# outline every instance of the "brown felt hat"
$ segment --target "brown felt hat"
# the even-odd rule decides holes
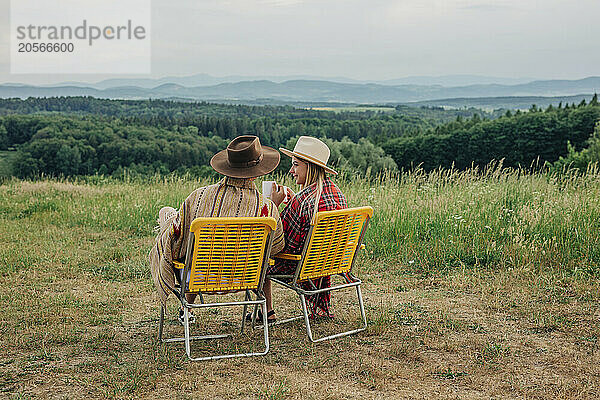
[[[214,170],[226,176],[237,178],[251,178],[261,176],[270,173],[278,166],[280,159],[280,155],[278,151],[272,148],[261,145],[258,137],[249,135],[237,137],[230,142],[226,149],[219,152],[212,157],[210,164]]]

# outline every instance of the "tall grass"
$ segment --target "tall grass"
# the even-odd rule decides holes
[[[483,170],[439,170],[428,173],[418,170],[398,175],[383,175],[371,180],[354,177],[341,177],[336,182],[346,195],[351,206],[370,205],[376,210],[365,239],[369,256],[391,260],[426,274],[458,268],[508,268],[551,269],[571,274],[598,275],[600,271],[600,175],[596,169],[584,174],[532,174],[491,165]],[[122,180],[94,177],[72,180],[8,181],[0,187],[0,209],[3,221],[25,221],[29,224],[48,224],[67,230],[81,227],[102,230],[120,231],[136,237],[150,237],[160,206],[169,205],[177,208],[189,193],[198,187],[212,182],[184,177],[130,179],[126,176]],[[279,182],[295,188],[289,177],[276,177]],[[113,254],[112,258],[118,261],[120,256]]]
[[[374,183],[357,180],[342,182],[341,186],[353,205],[366,204],[372,205],[376,211],[365,240],[375,256],[390,257],[424,272],[466,267],[553,269],[570,273],[598,275],[600,259],[600,176],[595,169],[584,175],[576,173],[564,175],[533,174],[491,166],[482,171],[474,169],[464,171],[440,170],[428,173],[418,170],[395,177],[383,176]]]

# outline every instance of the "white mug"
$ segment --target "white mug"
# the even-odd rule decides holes
[[[275,181],[263,181],[262,184],[262,192],[264,201],[266,202],[266,200],[270,198],[273,192],[275,184]]]

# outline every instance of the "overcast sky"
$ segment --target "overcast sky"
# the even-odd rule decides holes
[[[489,76],[576,79],[600,74],[600,0],[310,0],[153,0],[152,17],[152,77],[206,73],[216,76],[237,75],[289,75],[342,76],[350,78],[379,80],[418,75],[472,74]],[[9,0],[0,0],[0,82],[44,83],[69,80],[94,81],[118,76],[60,75],[9,75]]]

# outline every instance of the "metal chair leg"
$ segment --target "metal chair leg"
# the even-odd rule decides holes
[[[366,330],[367,326],[367,321],[366,314],[364,306],[364,303],[360,286],[359,284],[356,288],[358,297],[361,314],[363,321],[363,328],[360,330]]]
[[[302,309],[304,315],[305,325],[308,337],[311,342],[315,343],[336,338],[346,336],[366,330],[367,326],[366,313],[365,314],[364,304],[360,287],[358,284],[356,287],[359,306],[363,324],[361,328],[356,329],[335,334],[323,337],[316,339],[314,339],[312,332],[310,323],[310,319],[308,315],[305,295],[301,293],[298,293],[301,301]]]
[[[268,329],[268,325],[270,324],[263,322],[264,332],[264,340],[265,348],[264,352],[259,354],[259,355],[263,355],[267,354],[270,348],[269,336]],[[266,299],[261,305],[263,313],[264,318],[266,319],[267,314]]]
[[[313,339],[310,323],[310,319],[308,315],[305,296],[303,294],[299,294],[300,299],[305,322],[305,326],[307,333],[308,336],[311,342],[316,342]]]
[[[170,342],[181,341],[185,342],[185,348],[188,358],[192,361],[202,361],[223,359],[230,358],[254,356],[263,355],[267,354],[270,349],[268,328],[268,324],[263,327],[263,332],[265,349],[261,352],[245,353],[228,354],[213,356],[200,357],[194,358],[191,353],[191,340],[200,339],[213,339],[224,338],[232,336],[228,334],[196,336],[191,336],[189,323],[190,313],[188,308],[184,306],[184,337],[182,338],[165,339],[164,342]],[[252,301],[248,293],[246,296],[246,301],[250,301],[253,304],[261,305],[262,311],[266,316],[266,302],[265,298]],[[216,304],[222,306],[230,306],[235,304],[229,303]],[[245,309],[248,304],[244,304]]]
[[[186,354],[191,361],[203,361],[224,359],[233,358],[264,355],[267,354],[270,349],[269,339],[268,324],[264,324],[263,331],[265,349],[261,352],[246,353],[226,354],[222,355],[201,357],[193,358],[191,355],[191,350],[190,339],[211,339],[225,337],[230,335],[210,335],[199,337],[200,336],[190,337],[189,334],[189,325],[187,324],[188,320],[186,320],[185,338],[186,346]],[[263,312],[266,312],[266,301],[262,300],[261,307]]]
[[[192,358],[191,353],[190,337],[189,316],[189,309],[186,307],[184,307],[184,328],[185,346],[186,352],[188,356],[190,359]]]

